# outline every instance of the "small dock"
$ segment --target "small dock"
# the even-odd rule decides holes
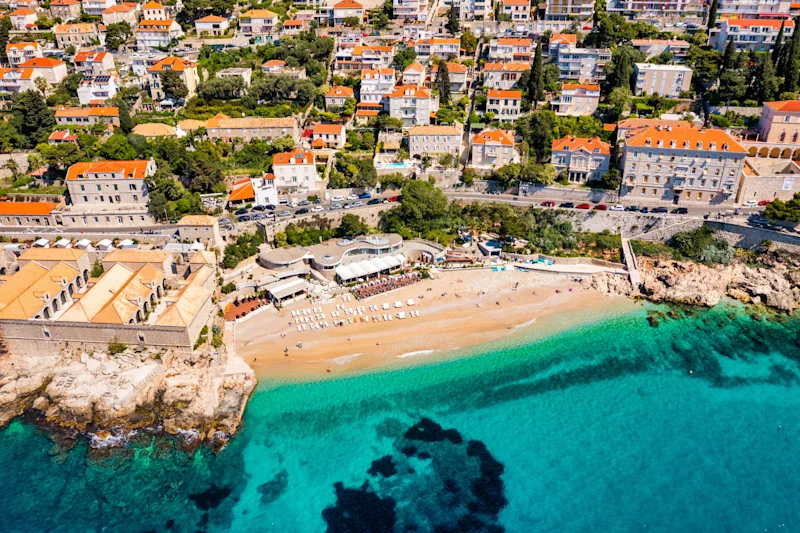
[[[638,264],[630,242],[630,238],[622,238],[622,248],[624,257],[624,261],[628,270],[628,275],[631,283],[634,288],[638,288],[641,283],[641,276],[638,268]]]

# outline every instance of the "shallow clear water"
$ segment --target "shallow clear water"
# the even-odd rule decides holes
[[[247,409],[243,431],[219,457],[200,452],[191,457],[143,438],[121,454],[93,460],[82,446],[60,455],[45,436],[32,426],[17,421],[0,433],[0,499],[3,503],[2,531],[210,531],[348,531],[348,516],[366,531],[558,531],[563,532],[718,531],[723,532],[800,531],[800,321],[755,321],[740,309],[722,308],[649,326],[643,309],[533,342],[523,337],[482,348],[472,357],[430,365],[305,384],[262,383]]]

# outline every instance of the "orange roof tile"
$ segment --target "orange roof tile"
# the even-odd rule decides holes
[[[530,7],[530,1],[528,0],[500,0],[502,4],[507,5],[527,6]]]
[[[319,134],[340,135],[344,133],[344,128],[342,124],[324,124],[318,123],[313,126],[312,133],[315,134]]]
[[[405,72],[409,71],[422,72],[424,71],[424,67],[418,62],[413,62],[403,71]]]
[[[531,68],[531,65],[528,63],[486,63],[484,66],[484,71],[488,71],[490,72],[494,71],[503,72],[507,71],[522,72]]]
[[[343,0],[332,7],[335,9],[363,9],[363,5],[353,0]]]
[[[589,91],[600,91],[600,86],[595,84],[562,84],[562,90],[576,90],[583,89]]]
[[[467,67],[457,63],[453,62],[447,62],[447,68],[449,73],[465,73],[468,71]],[[438,72],[438,64],[433,66],[432,70],[433,74]]]
[[[515,46],[531,46],[531,40],[526,38],[498,38],[498,44],[506,46],[508,45]]]
[[[121,13],[125,13],[133,11],[137,9],[138,4],[127,2],[122,4],[112,6],[103,10],[102,14]]]
[[[395,86],[393,91],[389,97],[394,98],[414,97],[419,98],[430,98],[431,96],[429,89],[413,85],[398,85],[400,86]]]
[[[148,160],[132,160],[130,161],[109,161],[87,162],[81,162],[73,164],[68,170],[66,180],[76,180],[80,176],[89,173],[110,173],[123,172],[125,179],[144,179],[147,174]]]
[[[77,137],[72,135],[69,131],[65,130],[56,130],[48,137],[48,141],[56,141],[69,142],[76,141]]]
[[[0,216],[9,215],[45,215],[49,214],[61,204],[48,202],[0,202]]]
[[[324,145],[324,141],[320,138],[316,138],[311,144],[312,144],[312,147],[316,147],[316,148],[325,146]]]
[[[176,22],[170,18],[165,20],[141,20],[136,28],[136,32],[145,31],[149,31],[168,32],[172,26]]]
[[[14,74],[17,75],[19,79],[31,79],[35,73],[34,69],[30,68],[0,68],[0,77],[5,78],[10,74]],[[16,76],[9,76],[8,79],[12,79]],[[41,76],[41,73],[38,74]]]
[[[159,72],[163,70],[173,70],[178,72],[182,72],[188,68],[196,67],[196,62],[189,61],[178,57],[166,57],[147,69],[148,72]]]
[[[433,38],[429,39],[422,39],[418,40],[416,44],[428,45],[439,44],[458,44],[460,47],[460,40],[456,38]]]
[[[65,62],[56,59],[50,58],[39,57],[35,57],[28,60],[20,65],[20,67],[25,68],[53,68],[58,66],[65,65]]]
[[[661,140],[664,148],[670,148],[672,141],[675,141],[676,149],[690,150],[711,151],[711,143],[716,143],[715,151],[724,151],[723,145],[727,144],[727,151],[737,153],[748,153],[731,135],[722,130],[716,129],[703,129],[680,127],[667,129],[651,126],[643,131],[628,138],[627,146],[641,147],[650,146],[655,148]]]
[[[769,107],[778,111],[791,112],[800,112],[800,100],[788,100],[784,101],[765,102],[764,105],[769,106]]]
[[[76,23],[74,24],[63,24],[56,26],[53,30],[55,34],[64,33],[77,33],[81,34],[88,33],[94,33],[97,29],[94,24],[88,23]]]
[[[505,131],[499,130],[488,130],[476,134],[473,138],[473,144],[499,144],[507,146],[514,146],[514,140],[512,135]]]
[[[780,28],[783,23],[787,27],[794,27],[794,22],[790,19],[784,20],[762,19],[738,19],[732,18],[725,21],[729,26],[734,26],[746,28],[755,26],[760,27],[770,27],[776,30],[780,29]]]
[[[553,44],[557,43],[560,44],[577,44],[577,35],[571,34],[556,33],[551,35],[550,39],[550,43]]]
[[[379,115],[380,111],[378,110],[365,109],[361,109],[357,111],[356,110],[355,116],[358,117],[375,117]]]
[[[294,150],[285,153],[275,154],[273,160],[273,166],[279,165],[302,164],[315,164],[315,155],[311,152],[305,151],[299,148],[295,148]]]
[[[35,15],[35,12],[28,9],[23,8],[19,8],[9,14],[9,16],[22,16]]]
[[[243,201],[255,199],[254,189],[250,178],[234,183],[231,191],[229,195],[229,201]]]
[[[602,141],[598,136],[591,139],[571,136],[566,136],[562,138],[554,140],[552,144],[552,151],[574,151],[582,149],[592,153],[597,153],[610,156],[611,150],[610,144]]]
[[[499,98],[522,99],[522,91],[518,90],[489,90],[486,97],[493,98]]]
[[[150,1],[145,4],[144,3],[143,9],[151,10],[160,9],[164,9],[163,5],[157,2],[153,1]]]
[[[325,96],[326,98],[333,97],[341,97],[350,98],[354,96],[354,92],[353,89],[345,86],[334,86]]]
[[[384,74],[394,74],[394,68],[386,67],[387,68],[369,69],[362,69],[361,74],[361,79],[365,79],[376,78]]]
[[[59,6],[72,5],[76,5],[80,3],[78,0],[52,0],[50,4],[52,6],[54,5]]]
[[[34,50],[39,49],[38,43],[34,42],[22,42],[18,43],[10,43],[6,44],[6,52],[12,49],[16,49],[23,50],[28,47],[32,47]]]
[[[292,19],[293,20],[287,20],[283,22],[283,27],[296,26],[303,26],[305,25],[305,21]]]
[[[215,23],[224,22],[227,20],[226,18],[214,15],[211,15],[195,20],[195,23]]]
[[[116,117],[120,115],[117,107],[93,107],[91,108],[60,108],[55,111],[55,118],[64,117],[78,117],[101,116],[109,116]]]
[[[279,16],[275,13],[266,9],[255,9],[247,11],[240,16],[240,18],[253,19],[273,19]]]
[[[268,67],[274,67],[285,66],[287,62],[280,60],[269,60],[263,64],[263,66]]]
[[[87,51],[83,51],[76,54],[74,61],[77,62],[102,62],[108,53],[106,52]]]

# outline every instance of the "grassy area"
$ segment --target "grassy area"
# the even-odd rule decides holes
[[[664,243],[635,240],[631,240],[631,245],[635,255],[640,256],[663,259],[672,259],[674,254],[673,249]]]

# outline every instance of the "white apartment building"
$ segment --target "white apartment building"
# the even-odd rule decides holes
[[[605,66],[611,59],[611,50],[606,48],[601,49],[591,48],[579,48],[572,46],[559,48],[557,58],[557,62],[560,72],[560,79],[565,80],[576,80],[582,83],[597,83],[605,79]]]
[[[498,62],[490,63],[486,62],[483,69],[484,76],[483,85],[494,89],[507,90],[517,88],[519,80],[523,73],[531,68],[530,63],[514,63]]]
[[[97,42],[102,44],[102,40],[95,25],[90,23],[77,23],[75,24],[63,24],[55,26],[53,30],[56,40],[57,47],[61,49],[65,49],[72,45],[77,49],[87,46],[90,46]]]
[[[169,19],[165,20],[141,20],[134,31],[138,50],[147,50],[159,47],[167,47],[174,41],[185,35],[180,26],[175,20]]]
[[[497,169],[509,164],[514,163],[517,159],[514,147],[514,134],[506,131],[498,130],[487,130],[474,135],[472,143],[471,162],[471,166],[476,168],[493,169]]]
[[[702,18],[704,15],[704,3],[700,0],[667,0],[662,2],[658,2],[651,0],[613,0],[608,3],[607,8],[608,12],[614,12],[619,13],[631,20],[635,20],[642,17],[653,18],[678,18],[697,17]]]
[[[413,127],[408,130],[409,138],[409,156],[413,159],[420,159],[424,156],[438,156],[447,154],[451,154],[457,158],[460,152],[463,132],[461,128],[454,126],[421,126]]]
[[[230,26],[230,21],[226,18],[214,15],[211,15],[195,20],[195,28],[197,36],[215,36],[224,35]]]
[[[440,59],[443,58],[449,59],[458,58],[460,53],[460,40],[456,38],[432,38],[430,39],[421,39],[415,42],[414,47],[418,60],[422,61],[426,61],[433,55]]]
[[[293,192],[299,190],[306,191],[313,190],[317,188],[318,175],[316,167],[315,156],[313,152],[297,148],[292,151],[287,153],[275,154],[273,161],[273,173],[275,177],[275,184],[280,190],[284,191],[288,190]]]
[[[334,86],[325,96],[325,103],[326,109],[341,109],[348,99],[354,98],[354,92],[352,88],[344,86]]]
[[[334,5],[331,14],[331,18],[334,25],[339,25],[343,24],[345,19],[352,18],[358,19],[360,25],[364,20],[364,6],[360,3],[353,0],[342,0]]]
[[[720,51],[724,51],[728,41],[733,39],[736,51],[771,52],[775,43],[782,24],[784,24],[784,32],[783,37],[784,43],[788,43],[794,31],[794,21],[790,19],[786,20],[764,19],[737,19],[731,18],[721,22],[718,30],[709,37],[709,44]]]
[[[352,45],[340,45],[340,49],[336,52],[334,63],[334,70],[342,72],[351,72],[361,70],[365,68],[373,69],[390,67],[393,62],[396,50],[394,46],[374,46]]]
[[[531,7],[530,0],[499,0],[499,15],[507,17],[509,22],[520,23],[526,23],[530,21],[531,15]]]
[[[259,43],[263,42],[270,35],[278,31],[279,18],[277,14],[267,9],[252,9],[242,14],[239,19],[239,34],[248,37],[252,37]]]
[[[781,14],[789,14],[793,3],[789,0],[719,0],[717,13],[720,19],[737,18],[748,18],[753,19],[765,16]]]
[[[495,38],[490,41],[488,57],[489,62],[531,62],[535,49],[533,44],[529,38]]]
[[[453,7],[459,16],[459,20],[488,20],[494,12],[494,0],[443,0],[439,5],[448,8]]]
[[[153,160],[136,160],[134,161],[107,161],[74,163],[69,169],[66,178],[66,182],[72,205],[83,207],[103,207],[111,205],[122,206],[147,206],[149,199],[145,178],[154,175],[157,166]]]
[[[600,94],[600,86],[595,84],[572,84],[564,83],[562,87],[560,96],[550,101],[550,106],[557,116],[592,116],[599,106]]]
[[[142,8],[143,12],[143,19],[148,20],[168,20],[167,12],[166,8],[161,4],[152,0],[144,4]]]
[[[388,108],[388,95],[392,93],[394,87],[397,81],[394,68],[383,68],[381,69],[365,69],[361,71],[360,99],[360,103],[381,105]]]
[[[76,71],[85,74],[93,75],[108,74],[115,69],[115,64],[113,55],[108,52],[79,52],[73,60]]]
[[[426,88],[418,86],[406,86],[401,85],[395,87],[393,92],[389,95],[389,110],[391,118],[396,118],[402,121],[404,129],[416,126],[430,125],[431,115],[439,110],[439,101],[438,96],[432,94],[430,90]]]
[[[426,69],[423,65],[417,62],[413,62],[403,71],[402,80],[402,85],[411,85],[422,86],[427,78]]]
[[[467,91],[469,79],[469,69],[466,67],[460,64],[452,62],[447,62],[448,73],[450,82],[451,93],[464,93]],[[429,84],[432,88],[438,75],[438,64],[432,67]]]
[[[522,96],[522,91],[518,90],[511,90],[507,91],[497,90],[489,90],[487,94],[486,113],[493,113],[496,119],[507,122],[511,122],[515,121],[520,117]]]
[[[346,128],[341,124],[326,124],[316,123],[312,129],[312,148],[316,149],[325,148],[339,150],[343,149],[346,143]]]
[[[572,184],[583,184],[589,181],[600,180],[604,174],[608,172],[610,167],[611,147],[609,143],[604,142],[598,137],[590,139],[571,136],[567,136],[553,141],[551,163],[559,171],[568,170],[568,181]]]
[[[20,65],[20,68],[32,68],[43,76],[50,85],[56,85],[65,79],[68,74],[66,63],[58,59],[41,57],[42,58],[33,58]]]
[[[102,16],[103,11],[117,4],[115,0],[82,0],[82,4],[83,10],[86,14],[96,16]]]
[[[392,15],[395,20],[426,21],[429,7],[428,0],[393,0],[393,4]]]
[[[89,105],[90,102],[99,101],[104,101],[115,97],[119,89],[119,81],[115,75],[102,74],[100,75],[85,75],[77,90],[79,101],[81,105]]]
[[[546,0],[545,5],[545,16],[547,20],[585,20],[591,17],[594,11],[594,0]]]
[[[558,49],[562,47],[577,46],[577,34],[553,33],[550,38],[547,53],[548,56],[556,57],[558,53]]]
[[[688,52],[691,44],[683,40],[673,39],[632,39],[632,46],[637,49],[646,54],[648,60],[656,57],[665,52],[670,52],[673,56],[672,61],[676,63],[682,63],[686,61]]]
[[[0,98],[4,99],[8,99],[12,94],[27,91],[38,91],[35,84],[36,78],[43,78],[42,74],[31,68],[0,68]]]
[[[635,96],[655,94],[668,97],[678,97],[682,93],[691,90],[692,71],[689,67],[678,65],[661,65],[646,63],[636,63],[634,69],[635,87],[634,85]]]
[[[31,59],[43,57],[42,49],[37,42],[21,42],[19,43],[8,43],[6,46],[6,53],[9,63],[12,68],[17,68],[23,63]]]
[[[654,126],[628,137],[623,151],[621,196],[631,199],[651,200],[681,204],[715,205],[734,202],[747,151],[737,141],[723,130],[665,126]]]
[[[112,6],[102,11],[103,24],[107,25],[126,22],[133,27],[136,23],[141,9],[140,4],[131,2],[126,2],[121,4]]]
[[[165,98],[166,94],[163,90],[161,84],[161,72],[171,70],[179,72],[188,91],[186,98],[187,100],[196,94],[197,87],[199,83],[196,63],[179,57],[169,56],[148,67],[146,71],[148,84],[151,97],[154,101],[159,101]]]

